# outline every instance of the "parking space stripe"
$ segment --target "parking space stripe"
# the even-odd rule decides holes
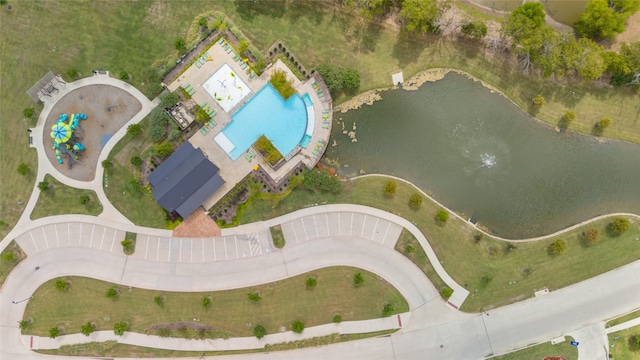
[[[318,227],[316,217],[315,215],[313,216],[314,222],[316,233],[316,238],[320,238],[319,237]]]
[[[39,249],[36,243],[32,233],[30,230],[29,233],[31,237],[33,243],[36,249],[36,252],[39,252]]]
[[[300,221],[301,220],[302,225],[304,232],[306,241],[310,240],[309,239],[308,236],[304,222],[301,217]]]
[[[380,218],[376,218],[376,221],[373,232],[372,233],[371,240],[373,240],[376,233],[377,228],[379,220],[380,220]]]
[[[95,225],[93,225],[92,228],[92,230],[90,238],[90,247],[89,245],[90,249],[92,246],[93,238],[95,229]]]
[[[234,240],[235,244],[236,254],[237,258],[240,258],[240,255],[238,249],[237,239],[237,235],[234,235]]]
[[[81,222],[80,225],[79,238],[79,242],[78,245],[81,245],[82,235],[82,228],[83,224]]]
[[[46,246],[47,250],[49,248],[48,243],[46,236],[46,234],[44,230],[44,227],[41,227],[42,233],[43,233],[43,237],[45,241]]]
[[[325,213],[326,224],[327,228],[327,236],[330,236],[330,230],[328,218],[328,213]]]
[[[391,222],[388,222],[388,226],[384,236],[381,244],[384,244],[385,241],[390,228]]]
[[[352,235],[353,225],[354,213],[351,213],[351,218],[350,231],[349,235],[351,236]]]
[[[113,246],[114,246],[117,233],[117,231],[114,231],[114,234],[112,239],[112,243],[110,248],[110,252],[113,252]]]
[[[226,237],[223,237],[225,252],[225,260],[228,260],[227,248],[226,241]]]
[[[299,243],[297,236],[297,234],[295,230],[295,228],[293,224],[293,222],[291,222],[289,223],[293,231],[296,242],[297,243]]]
[[[58,247],[60,247],[59,238],[59,237],[57,229],[57,224],[54,224],[54,228],[56,236],[56,242]]]
[[[214,261],[216,261],[216,253],[215,242],[215,238],[212,238],[213,251],[214,257]]]
[[[362,225],[361,236],[359,237],[363,238],[364,237],[364,233],[366,221],[367,220],[367,216],[365,213],[364,218]]]
[[[341,213],[338,213],[338,236],[342,235],[341,234],[341,226],[340,228],[341,222]]]
[[[67,243],[70,247],[71,242],[70,235],[71,235],[70,228],[70,223],[67,223],[68,227],[67,232]]]
[[[104,227],[103,230],[103,234],[102,239],[100,244],[100,248],[98,249],[102,250],[102,246],[104,241],[104,238],[106,234],[106,227]]]

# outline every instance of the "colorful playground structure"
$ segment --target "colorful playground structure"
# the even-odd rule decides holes
[[[74,134],[74,130],[78,127],[79,120],[87,120],[87,114],[72,114],[70,118],[65,114],[61,114],[57,122],[52,126],[52,130],[50,135],[53,140],[53,146],[58,163],[62,164],[63,162],[62,155],[67,154],[69,157],[68,168],[72,168],[73,161],[78,159],[78,153],[85,150],[85,147]]]

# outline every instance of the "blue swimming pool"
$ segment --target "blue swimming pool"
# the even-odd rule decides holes
[[[232,120],[221,132],[233,146],[232,150],[229,145],[225,150],[234,161],[239,157],[263,134],[267,136],[281,153],[285,156],[299,144],[305,134],[307,123],[307,113],[305,103],[300,95],[294,94],[286,102],[269,82],[260,90],[238,111],[232,116]]]

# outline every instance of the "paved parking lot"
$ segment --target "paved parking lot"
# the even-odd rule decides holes
[[[83,223],[66,223],[61,224],[44,225],[26,232],[16,238],[16,241],[27,255],[31,255],[44,250],[59,247],[86,247],[118,254],[124,255],[120,242],[125,239],[126,232],[99,225]]]
[[[172,238],[152,236],[139,234],[136,243],[136,251],[132,257],[153,261],[168,262],[181,262],[186,263],[201,262],[224,261],[239,259],[260,255],[272,251],[269,231],[262,231],[248,234],[209,238]]]
[[[389,247],[393,249],[402,230],[402,227],[387,220],[370,215],[354,212],[332,212],[306,216],[289,222],[282,223],[282,229],[285,239],[288,244],[293,244],[316,239],[330,237],[351,237],[360,238],[373,241]]]

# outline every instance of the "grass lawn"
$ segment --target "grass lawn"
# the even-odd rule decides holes
[[[590,133],[594,122],[605,115],[613,119],[613,125],[604,132],[606,136],[640,142],[640,129],[637,125],[640,114],[640,104],[630,91],[592,86],[590,82],[565,80],[560,82],[523,76],[514,67],[510,60],[488,60],[474,43],[442,41],[439,37],[410,38],[402,37],[396,27],[378,22],[367,22],[326,2],[308,1],[280,1],[258,2],[202,0],[189,7],[177,1],[101,2],[98,7],[94,3],[77,1],[45,2],[14,0],[12,11],[1,10],[0,47],[0,76],[3,80],[0,89],[0,106],[3,110],[3,125],[0,129],[0,153],[13,155],[1,157],[0,166],[2,181],[0,200],[3,221],[13,225],[22,211],[15,204],[28,198],[33,184],[25,181],[15,170],[22,161],[36,168],[36,154],[29,149],[26,129],[34,124],[22,119],[22,109],[34,105],[24,92],[49,70],[64,75],[68,69],[76,68],[82,76],[88,76],[93,69],[108,69],[114,74],[127,70],[131,84],[145,92],[144,73],[156,60],[165,59],[175,53],[173,42],[176,37],[186,37],[189,26],[201,13],[212,10],[223,11],[258,48],[265,49],[279,38],[310,70],[323,62],[338,66],[357,68],[361,75],[361,91],[389,86],[392,73],[402,70],[406,79],[424,69],[436,67],[449,67],[461,69],[500,89],[525,110],[533,96],[542,93],[548,101],[537,116],[555,125],[567,108],[575,110],[578,117],[570,127]],[[338,102],[348,99],[350,95],[337,97]],[[8,233],[8,229],[0,229],[0,237]]]
[[[507,354],[490,358],[493,360],[520,360],[524,359],[533,360],[542,360],[547,356],[561,356],[569,360],[578,360],[578,348],[569,344],[575,339],[567,336],[564,342],[554,345],[549,342],[537,345],[517,351]]]
[[[272,238],[274,246],[279,249],[283,248],[285,245],[285,241],[283,233],[280,225],[277,225],[270,228],[270,231]]]
[[[547,287],[552,291],[606,272],[639,259],[640,235],[640,222],[632,222],[630,230],[618,237],[611,236],[607,231],[607,225],[612,219],[604,219],[547,240],[516,244],[516,249],[509,250],[506,243],[485,235],[479,242],[473,238],[477,231],[466,222],[452,216],[443,226],[434,219],[440,206],[426,198],[418,211],[408,206],[410,196],[416,192],[415,188],[399,181],[395,196],[390,198],[383,196],[383,189],[387,179],[383,177],[366,177],[344,183],[342,192],[338,195],[315,193],[297,188],[274,209],[269,201],[257,200],[248,207],[239,223],[247,223],[276,217],[315,203],[352,203],[375,207],[395,214],[415,222],[428,240],[446,270],[454,280],[469,290],[471,294],[462,306],[462,311],[478,311],[482,307],[489,308],[519,301],[533,296],[534,291]],[[600,230],[601,238],[596,244],[588,245],[581,235],[582,230],[594,227]],[[557,257],[549,253],[550,244],[558,238],[565,239],[569,248]],[[442,282],[426,272],[430,279],[440,289]]]
[[[636,336],[640,336],[640,326],[636,326],[622,331],[608,334],[609,346],[610,346],[609,351],[615,360],[632,360],[640,358],[640,348],[636,348],[632,342],[632,337]]]
[[[67,186],[61,183],[51,176],[47,174],[44,180],[50,184],[50,189],[44,192],[40,191],[40,195],[31,216],[32,220],[54,215],[71,214],[98,215],[103,211],[103,207],[94,191],[78,189]],[[85,195],[89,196],[89,201],[85,204],[81,204],[81,197]]]
[[[113,164],[112,168],[106,171],[107,179],[103,184],[106,196],[110,201],[120,212],[137,225],[164,229],[167,225],[165,211],[154,199],[149,190],[142,193],[133,190],[129,184],[140,176],[140,172],[131,164],[130,159],[135,156],[139,156],[144,151],[153,145],[148,136],[149,130],[149,120],[147,116],[140,123],[143,133],[137,136],[125,135],[114,147],[109,156]]]
[[[640,310],[638,310],[628,314],[614,319],[610,321],[606,324],[606,327],[611,327],[625,322],[640,317]]]
[[[59,355],[111,357],[156,358],[191,357],[242,354],[264,352],[264,349],[227,351],[209,351],[205,352],[195,351],[179,351],[149,348],[124,344],[120,344],[115,341],[108,341],[104,342],[93,342],[84,344],[70,345],[64,345],[60,349],[48,350],[37,350],[38,353],[53,355]],[[326,336],[298,341],[284,344],[275,344],[279,350],[290,349],[296,349],[305,347],[318,346],[339,342],[357,340],[372,337],[387,335],[398,330],[390,330],[374,332],[343,335],[334,334]],[[269,351],[275,350],[270,348]]]
[[[2,252],[0,255],[0,288],[10,273],[26,256],[26,255],[15,241],[13,240]],[[12,253],[14,255],[7,255]]]
[[[269,333],[275,333],[283,326],[289,329],[293,321],[302,320],[306,327],[329,323],[336,314],[342,315],[343,321],[361,320],[382,317],[383,305],[388,302],[393,304],[394,314],[408,311],[408,305],[400,293],[392,286],[372,273],[348,267],[332,267],[322,269],[281,281],[249,288],[216,292],[194,293],[159,292],[135,288],[129,292],[126,287],[86,278],[74,277],[69,279],[71,283],[70,291],[62,293],[53,288],[55,280],[48,281],[38,288],[28,305],[24,317],[33,319],[33,323],[24,333],[48,337],[48,330],[55,326],[63,326],[66,334],[79,333],[81,325],[88,321],[95,322],[98,330],[110,330],[117,321],[128,321],[133,332],[148,333],[151,326],[181,322],[191,322],[195,318],[199,319],[196,324],[214,326],[217,332],[226,336],[253,336],[253,327],[261,323]],[[366,280],[362,286],[354,287],[353,280],[355,272],[361,272]],[[122,291],[116,299],[108,299],[105,292],[112,287]],[[313,275],[317,280],[317,286],[311,290],[306,288],[306,278]],[[263,300],[256,302],[248,300],[247,294],[257,291]],[[164,297],[164,306],[158,306],[153,299],[157,296]],[[208,308],[203,307],[203,297],[210,297],[211,303]],[[181,331],[174,331],[171,336],[181,336]]]

